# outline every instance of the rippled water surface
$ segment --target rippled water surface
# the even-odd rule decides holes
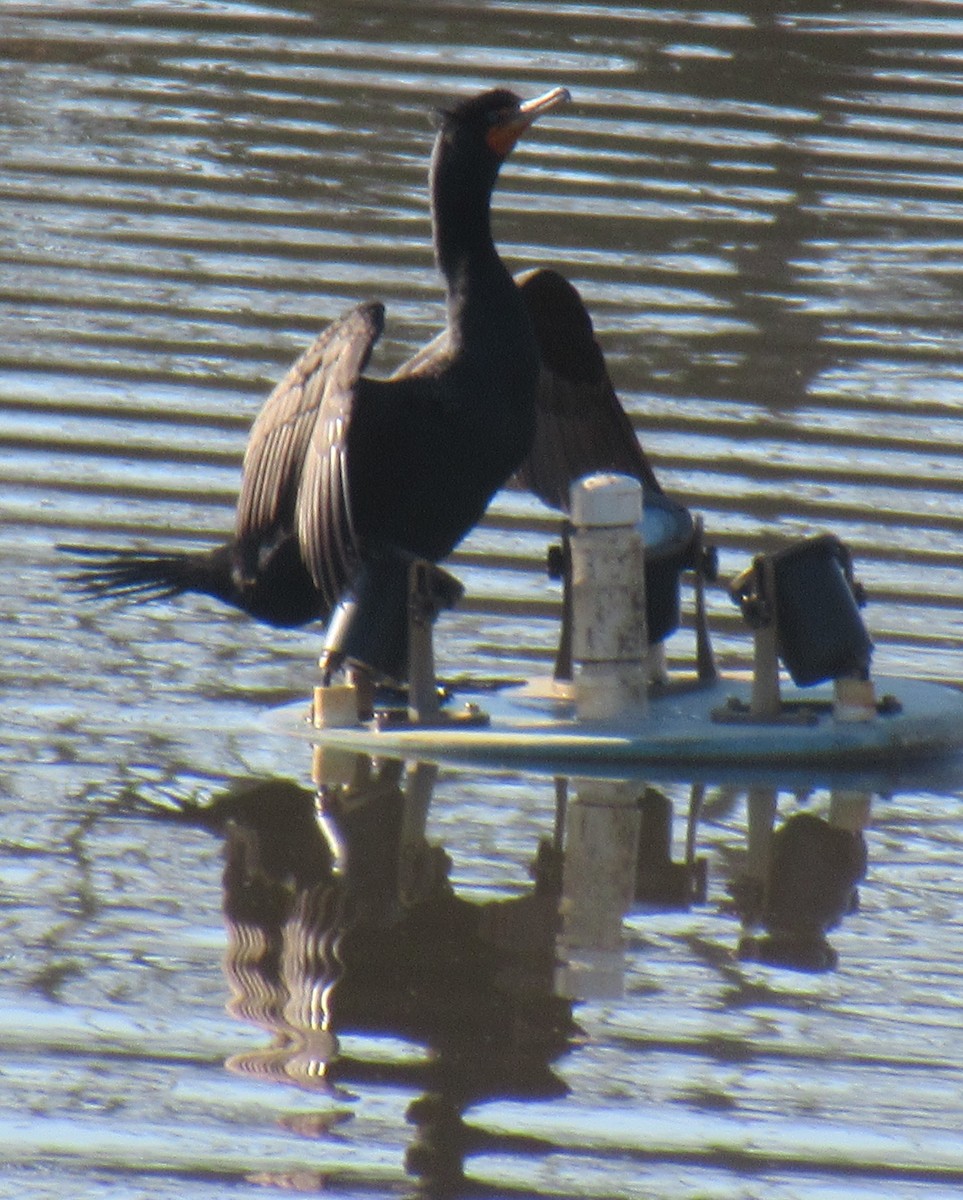
[[[963,5],[935,2],[864,7],[730,3],[707,9],[549,3],[231,3],[226,0],[2,0],[0,10],[0,610],[3,723],[0,727],[0,1194],[13,1196],[202,1197],[290,1190],[352,1196],[952,1197],[963,1189],[963,836],[960,769],[864,797],[797,778],[774,790],[731,779],[634,784],[603,797],[579,781],[390,764],[317,763],[328,841],[315,821],[310,747],[266,731],[259,715],[313,685],[318,635],[269,631],[202,599],[140,606],[83,603],[62,590],[57,542],[208,545],[229,531],[246,431],[271,383],[318,329],[361,297],[385,299],[389,321],[375,363],[386,374],[437,331],[444,313],[431,255],[425,186],[433,106],[496,83],[529,95],[565,83],[574,103],[537,126],[504,169],[495,199],[496,239],[513,270],[550,263],[574,281],[589,306],[617,388],[666,487],[702,514],[728,577],[774,536],[833,529],[854,549],[880,671],[963,681],[963,315]],[[519,491],[506,490],[451,562],[468,593],[437,633],[441,672],[509,679],[549,672],[557,635],[558,590],[543,565],[558,519]],[[726,667],[747,662],[747,637],[725,592],[708,596],[716,653]],[[591,843],[610,847],[603,870],[579,858]],[[669,642],[673,661],[692,654],[686,628]]]

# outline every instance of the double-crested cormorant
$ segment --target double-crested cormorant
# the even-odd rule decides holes
[[[158,553],[85,551],[96,558],[82,571],[81,584],[90,594],[165,597],[191,591],[209,594],[275,626],[296,626],[327,618],[347,593],[356,595],[361,652],[354,655],[377,674],[404,678],[408,567],[413,559],[443,560],[480,519],[493,495],[521,465],[533,442],[539,355],[529,309],[494,247],[490,222],[490,197],[501,165],[532,121],[568,100],[566,89],[557,88],[528,103],[506,89],[488,90],[442,114],[431,162],[431,195],[435,256],[448,290],[445,350],[383,381],[362,374],[383,325],[383,306],[375,302],[361,304],[326,329],[274,389],[252,427],[245,457],[233,539],[207,552]]]

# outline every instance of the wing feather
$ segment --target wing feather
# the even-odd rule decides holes
[[[332,590],[344,572],[340,564],[320,585],[321,570],[314,567],[324,559],[326,532],[333,524],[350,531],[350,517],[342,467],[310,489],[323,495],[324,513],[311,521],[299,503],[306,477],[318,455],[336,460],[345,456],[345,442],[356,387],[383,326],[384,310],[380,303],[361,304],[327,327],[294,364],[272,392],[252,426],[244,459],[235,530],[238,545],[254,554],[296,531],[300,538],[303,526],[313,540],[309,554],[300,546],[305,564],[330,603],[337,602]],[[347,542],[336,551],[339,560],[345,559],[350,553]]]
[[[534,322],[541,358],[541,366],[536,405],[536,433],[531,452],[516,475],[516,481],[551,507],[568,511],[570,484],[585,475],[600,471],[615,471],[637,477],[648,491],[663,492],[613,387],[588,314],[576,289],[557,272],[542,268],[519,275],[516,280]]]
[[[321,391],[310,426],[300,429],[302,462],[295,494],[293,520],[303,560],[316,586],[331,606],[337,603],[356,571],[361,553],[354,526],[348,482],[347,446],[352,414],[366,382],[360,377],[383,324],[383,307],[369,304],[353,311],[348,318],[352,325],[328,352],[319,380]]]

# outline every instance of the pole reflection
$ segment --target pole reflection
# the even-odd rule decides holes
[[[836,967],[839,957],[826,935],[858,908],[858,885],[866,875],[867,853],[864,831],[870,818],[870,798],[866,792],[841,790],[832,792],[827,818],[805,811],[796,812],[778,825],[778,798],[774,789],[762,788],[749,792],[747,804],[748,828],[744,867],[733,874],[728,887],[745,932],[739,943],[738,957],[801,970],[822,971]]]

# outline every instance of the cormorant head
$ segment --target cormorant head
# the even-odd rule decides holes
[[[518,140],[538,117],[554,110],[569,99],[569,91],[560,87],[530,101],[525,101],[508,89],[493,89],[462,101],[438,114],[439,130],[432,161],[433,190],[436,200],[440,199],[439,187],[453,206],[486,204],[500,167]]]
[[[534,99],[525,102],[512,91],[500,88],[490,90],[460,102],[452,108],[439,112],[441,141],[473,143],[477,147],[484,146],[500,162],[506,158],[519,139],[538,117],[555,109],[570,99],[570,93],[564,87],[558,87]]]

